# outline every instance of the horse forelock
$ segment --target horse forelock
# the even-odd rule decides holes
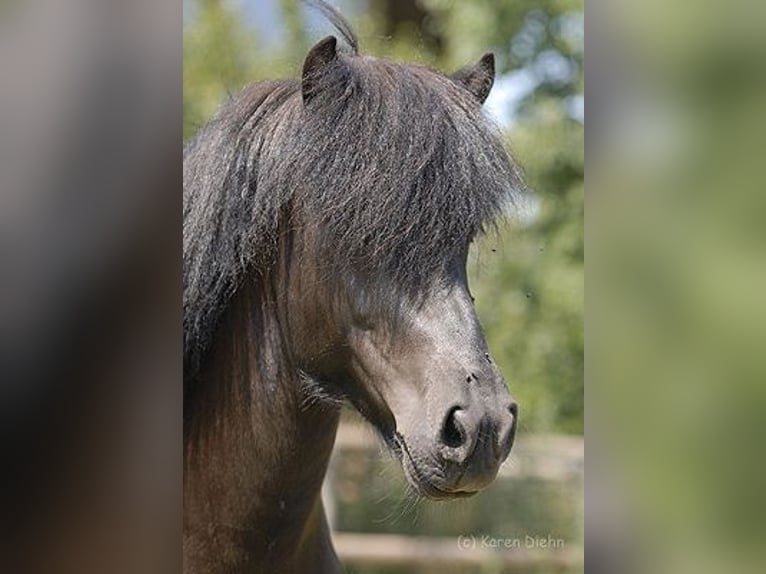
[[[426,291],[458,253],[499,214],[521,186],[519,174],[496,133],[471,95],[446,77],[428,69],[375,58],[343,54],[318,81],[315,97],[304,105],[299,81],[276,81],[253,84],[225,106],[184,150],[184,379],[199,367],[228,301],[247,275],[266,273],[277,257],[278,237],[286,221],[313,226],[318,235],[320,260],[313,263],[326,270],[327,278],[365,278],[362,286],[381,286],[407,294]],[[303,217],[294,219],[296,209]]]

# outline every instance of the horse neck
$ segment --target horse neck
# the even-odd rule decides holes
[[[339,419],[338,407],[307,400],[295,368],[291,370],[275,318],[261,311],[270,307],[253,296],[244,293],[233,301],[209,360],[200,377],[197,393],[185,413],[184,436],[184,572],[305,571],[335,571],[337,563],[330,545],[320,494]],[[303,568],[300,563],[312,564]]]

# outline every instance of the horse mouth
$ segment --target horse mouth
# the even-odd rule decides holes
[[[437,485],[425,478],[414,462],[406,443],[400,433],[395,432],[391,443],[393,452],[396,454],[402,466],[407,481],[417,494],[432,500],[445,500],[471,497],[478,493],[478,490],[447,490]]]

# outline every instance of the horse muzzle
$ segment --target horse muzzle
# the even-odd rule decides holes
[[[518,405],[510,399],[508,403],[491,410],[482,409],[477,405],[453,405],[447,410],[436,436],[426,440],[413,436],[408,437],[396,432],[394,443],[409,483],[419,494],[433,499],[459,498],[473,495],[490,484],[496,477],[500,466],[510,453],[515,436],[518,414]]]

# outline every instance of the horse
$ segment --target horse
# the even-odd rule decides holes
[[[468,286],[466,264],[469,246],[513,204],[522,186],[519,170],[481,109],[494,81],[494,59],[491,54],[449,76],[428,68],[359,54],[357,35],[336,10],[319,4],[347,45],[329,35],[308,51],[300,78],[253,83],[228,102],[184,149],[183,255],[184,393],[184,573],[238,572],[321,573],[343,571],[332,545],[320,494],[343,404],[348,402],[373,426],[399,461],[415,495],[439,500],[472,496],[493,481],[514,440],[519,409],[488,349]]]

